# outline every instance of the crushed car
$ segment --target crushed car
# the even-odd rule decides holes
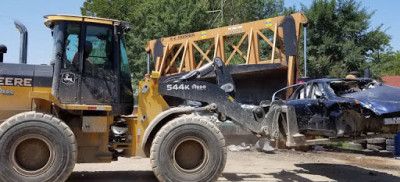
[[[341,137],[348,136],[359,136],[368,132],[389,133],[394,133],[400,130],[400,88],[397,88],[385,85],[373,79],[368,78],[348,79],[329,79],[328,78],[311,80],[304,83],[297,84],[280,89],[273,94],[269,113],[273,116],[275,105],[282,105],[288,107],[294,108],[297,125],[296,129],[302,135],[311,136]],[[290,126],[279,126],[285,128]]]

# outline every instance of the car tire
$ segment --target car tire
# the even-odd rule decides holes
[[[184,115],[174,119],[162,127],[156,135],[152,143],[150,157],[152,168],[154,173],[158,180],[163,182],[204,181],[216,181],[221,174],[226,164],[227,151],[224,138],[216,125],[207,118],[193,115]]]
[[[395,150],[395,146],[389,145],[387,145],[386,148],[387,151],[394,152]]]
[[[366,139],[363,139],[354,141],[352,142],[356,143],[361,144],[364,150],[365,148],[366,150],[367,144],[367,140]]]
[[[363,140],[358,140],[352,141],[355,143],[362,144],[366,144],[367,142],[367,140],[365,139],[361,139]]]
[[[387,145],[394,145],[395,143],[394,139],[387,139],[386,142]]]
[[[352,142],[350,142],[347,144],[349,149],[354,150],[363,150],[364,148],[363,144]]]
[[[370,144],[385,144],[386,140],[386,138],[370,138],[372,139],[367,139],[367,143]]]
[[[385,148],[385,146],[372,144],[367,144],[367,149],[374,150],[384,150]]]
[[[74,134],[68,126],[59,119],[51,115],[32,111],[18,114],[8,119],[0,125],[0,181],[8,181],[6,182],[17,181],[41,182],[48,181],[65,181],[71,173],[76,162],[77,154],[77,148]]]

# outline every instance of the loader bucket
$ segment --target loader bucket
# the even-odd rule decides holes
[[[233,65],[227,66],[229,69],[235,84],[236,90],[235,98],[237,102],[244,104],[248,104],[257,105],[263,100],[270,100],[274,92],[281,88],[287,86],[287,74],[288,70],[287,67],[283,66],[279,63],[273,63],[275,64],[241,65]],[[210,74],[205,76],[204,81],[215,82],[215,73]]]

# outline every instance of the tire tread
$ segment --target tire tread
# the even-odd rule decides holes
[[[198,121],[200,125],[205,126],[208,130],[212,131],[217,138],[219,145],[223,147],[223,151],[224,159],[222,165],[223,166],[225,166],[227,153],[226,145],[224,137],[220,131],[215,125],[215,124],[204,117],[191,114],[192,115],[181,115],[181,116],[174,119],[164,125],[159,131],[156,135],[152,143],[152,145],[150,151],[150,162],[154,173],[158,180],[163,182],[167,181],[164,177],[160,172],[156,158],[156,154],[158,153],[159,146],[165,135],[170,131],[177,126],[182,125],[188,124],[189,123]],[[220,167],[218,173],[219,175],[217,175],[212,179],[209,180],[211,181],[216,181],[224,169],[224,167]]]

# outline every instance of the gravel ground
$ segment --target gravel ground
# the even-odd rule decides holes
[[[228,152],[228,160],[224,171],[218,181],[298,181],[302,182],[315,181],[383,181],[387,182],[392,181],[400,181],[400,160],[395,160],[391,155],[387,154],[376,156],[376,153],[367,152],[329,151],[307,152],[302,152],[287,150],[280,150],[273,153],[262,153],[254,151]],[[150,163],[148,158],[120,158],[119,161],[105,164],[77,164],[68,182],[92,182],[126,182],[131,181],[140,182],[157,181],[151,170]]]

